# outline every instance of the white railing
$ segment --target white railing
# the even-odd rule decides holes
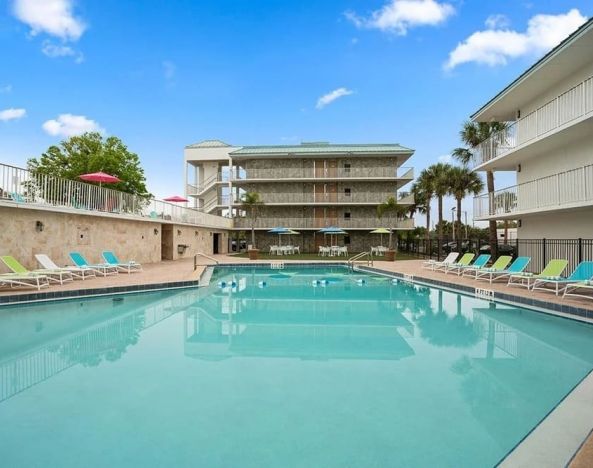
[[[270,229],[280,226],[295,229],[319,229],[331,226],[337,226],[346,230],[351,229],[375,229],[385,224],[385,221],[381,221],[376,218],[356,218],[344,219],[336,217],[334,218],[302,218],[280,217],[260,217],[256,220],[254,228],[259,229]],[[397,221],[394,227],[396,229],[414,229],[414,221],[411,217]],[[248,218],[239,217],[234,219],[234,227],[241,229],[251,229],[251,220]]]
[[[593,165],[586,166],[556,174],[496,191],[492,195],[484,194],[474,197],[474,218],[485,218],[493,216],[506,216],[535,210],[559,208],[570,205],[588,204],[593,203]]]
[[[173,222],[217,227],[226,229],[231,227],[231,222],[227,219],[207,214],[198,210],[150,198],[130,194],[102,186],[41,174],[37,172],[0,163],[0,200],[10,201],[19,204],[29,205],[41,208],[65,208],[87,212],[98,212],[142,218],[160,219]]]
[[[474,165],[479,165],[497,157],[505,155],[517,147],[558,129],[574,120],[593,112],[593,77],[590,77],[528,114],[514,122],[510,122],[506,128],[496,133],[475,148],[474,155]]]
[[[277,192],[275,193],[260,193],[261,199],[264,204],[297,204],[301,203],[314,204],[350,204],[363,203],[378,204],[382,203],[390,197],[396,197],[396,192],[390,192],[384,193],[368,192],[352,193],[348,194],[342,193],[303,193]],[[226,206],[231,199],[233,204],[241,204],[241,200],[240,196],[232,195],[224,195],[219,197],[218,204]],[[406,203],[404,199],[401,203]]]
[[[308,179],[332,179],[367,178],[371,179],[376,178],[413,179],[414,173],[413,168],[405,167],[398,167],[392,165],[390,166],[354,167],[347,168],[341,167],[322,167],[318,168],[288,167],[263,169],[246,169],[242,174],[234,174],[234,181],[245,181],[262,179],[267,180]]]

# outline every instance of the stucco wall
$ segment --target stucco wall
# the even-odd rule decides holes
[[[539,239],[543,238],[554,239],[560,239],[593,238],[593,208],[590,208],[538,215],[532,215],[521,217],[521,227],[518,228],[518,239]]]
[[[226,231],[206,229],[187,225],[165,225],[158,222],[129,220],[113,217],[95,216],[0,206],[0,255],[13,255],[28,268],[39,268],[34,255],[40,253],[48,254],[59,266],[72,264],[67,254],[71,251],[77,251],[83,254],[89,262],[103,262],[101,255],[102,250],[113,250],[122,261],[133,260],[143,263],[161,262],[163,227],[170,226],[173,232],[172,259],[192,257],[197,251],[212,254],[212,233],[220,232],[219,252],[223,253],[227,251],[228,237]],[[186,244],[190,246],[183,255],[177,253],[177,244]],[[38,221],[43,224],[43,231],[38,231],[36,227]]]

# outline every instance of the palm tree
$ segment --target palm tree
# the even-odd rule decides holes
[[[260,209],[263,204],[260,197],[259,193],[255,192],[245,192],[242,197],[242,208],[247,212],[250,219],[251,225],[251,239],[252,249],[256,249],[255,238],[255,226],[257,218],[258,218]]]
[[[395,222],[405,216],[409,209],[404,205],[398,204],[394,196],[390,197],[384,202],[377,207],[377,215],[379,219],[382,219],[386,214],[388,219],[389,235],[389,244],[388,246],[389,250],[393,250],[392,234],[395,226]]]
[[[484,184],[479,175],[468,168],[455,166],[450,169],[450,194],[456,199],[456,209],[457,221],[456,221],[458,236],[461,237],[462,224],[461,219],[462,212],[461,207],[462,200],[469,195],[477,195],[484,189]]]
[[[453,150],[452,155],[464,165],[468,165],[474,156],[473,152],[481,143],[485,141],[497,132],[503,131],[507,128],[507,124],[503,122],[476,122],[466,121],[463,125],[460,134],[460,140],[468,147],[464,148],[457,148]],[[489,223],[489,240],[492,254],[497,256],[497,234],[496,221],[492,220]],[[494,173],[490,170],[486,170],[486,183],[489,196],[489,201],[493,199],[495,189],[494,184]]]
[[[412,192],[415,198],[415,202],[418,212],[426,215],[426,236],[427,246],[430,236],[431,207],[430,209],[431,201],[434,195],[434,189],[433,185],[434,179],[434,174],[428,169],[423,169],[412,188]]]
[[[450,193],[450,174],[453,167],[449,164],[443,163],[438,163],[431,166],[427,169],[432,175],[434,194],[437,198],[438,202],[438,233],[439,249],[442,249],[443,233],[443,198]]]

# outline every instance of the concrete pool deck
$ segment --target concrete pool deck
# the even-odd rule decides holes
[[[153,288],[182,287],[195,286],[207,265],[215,265],[212,261],[201,257],[199,267],[194,271],[193,259],[169,261],[143,265],[143,272],[92,278],[84,281],[78,280],[61,285],[53,284],[48,288],[44,288],[40,293],[51,293],[52,296],[45,299],[65,298],[81,290],[86,295],[115,293],[128,288],[133,291],[142,290],[145,285]],[[471,293],[468,289],[477,287],[494,291],[497,296],[501,294],[539,301],[553,307],[559,305],[577,307],[591,312],[590,318],[564,314],[557,311],[557,315],[565,315],[571,318],[593,322],[593,300],[557,297],[552,293],[540,291],[531,291],[521,287],[508,287],[505,282],[489,283],[485,281],[476,281],[471,278],[437,272],[422,268],[422,260],[409,260],[392,262],[374,261],[373,268],[383,272],[412,277],[416,281],[457,289],[464,288],[466,293]],[[579,428],[572,434],[571,443],[566,443],[563,452],[576,453],[570,462],[570,468],[579,468],[593,466],[593,438],[585,421],[579,423]],[[570,395],[559,407],[568,406],[567,413],[571,418],[583,412],[583,402],[593,399],[593,377],[591,374],[577,390],[581,389],[581,394]],[[513,464],[510,457],[503,462],[503,466],[530,466],[524,463],[546,446],[526,440],[515,451],[522,448],[529,454],[515,460],[519,464]],[[0,292],[0,301],[18,297],[23,300],[40,300],[33,297],[38,291],[31,288],[14,289],[2,288]],[[214,255],[215,260],[223,265],[242,264],[269,264],[270,260],[251,261],[229,255]],[[570,421],[561,416],[556,420],[547,418],[532,434],[536,437],[538,430],[546,430],[546,421],[554,433]],[[336,257],[329,261],[301,260],[279,257],[278,260],[287,263],[345,263],[344,258]],[[549,459],[549,464],[544,463],[537,466],[559,466]]]

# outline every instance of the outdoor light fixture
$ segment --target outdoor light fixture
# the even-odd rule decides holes
[[[181,230],[178,229],[177,231],[177,235],[180,236],[181,236],[182,233]]]
[[[36,223],[35,227],[37,232],[42,232],[44,230],[44,226],[43,222],[39,221],[36,221]]]
[[[158,229],[155,228],[153,232],[154,232],[154,235],[158,235],[159,232]]]

